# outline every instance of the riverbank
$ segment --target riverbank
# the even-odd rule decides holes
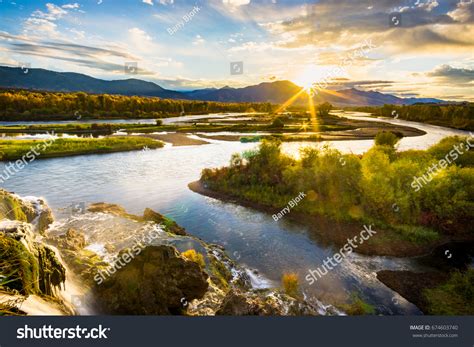
[[[359,247],[357,251],[367,254],[409,256],[422,254],[445,242],[474,239],[474,235],[471,225],[473,214],[471,195],[462,193],[469,190],[474,171],[474,156],[468,151],[457,157],[442,174],[425,177],[427,168],[436,166],[432,163],[445,160],[453,146],[466,145],[467,138],[453,137],[447,138],[425,151],[396,152],[395,145],[398,140],[394,134],[386,132],[377,135],[374,146],[363,155],[343,154],[335,150],[307,148],[301,151],[301,158],[297,160],[281,152],[281,142],[265,141],[260,144],[259,150],[233,154],[228,167],[202,170],[201,181],[205,186],[201,187],[194,183],[191,188],[206,195],[211,194],[218,198],[232,199],[261,208],[265,206],[277,212],[302,191],[307,197],[293,209],[291,215],[297,215],[298,219],[305,220],[310,216],[323,217],[318,223],[328,224],[324,219],[331,221],[338,228],[329,228],[331,235],[323,235],[323,240],[346,241],[348,233],[340,230],[354,230],[349,226],[355,223],[358,230],[364,225],[372,224],[382,232]],[[419,185],[420,179],[413,180],[422,175],[425,185]],[[444,186],[442,190],[435,187]]]
[[[460,238],[452,239],[448,237],[443,237],[433,242],[417,244],[403,239],[396,231],[388,229],[380,229],[375,223],[374,228],[378,232],[376,237],[358,246],[355,252],[361,254],[372,256],[376,255],[381,256],[414,257],[429,254],[433,249],[449,242],[455,241],[472,240],[469,238]],[[284,217],[308,228],[310,232],[325,244],[331,243],[338,247],[342,247],[347,243],[347,239],[359,234],[363,227],[361,223],[351,222],[337,221],[321,215],[311,215],[295,211],[292,211]],[[202,181],[195,181],[188,185],[189,189],[196,193],[222,201],[232,203],[251,208],[273,215],[280,211],[281,207],[274,207],[230,194],[209,189]]]
[[[57,138],[53,137],[43,140],[0,140],[0,161],[11,161],[20,159],[24,161],[31,161],[35,159],[49,158],[92,154],[98,154],[153,149],[160,148],[164,145],[162,142],[151,139],[140,137],[118,137],[107,137],[98,139],[86,138]]]

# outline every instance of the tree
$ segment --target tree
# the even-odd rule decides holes
[[[284,123],[282,119],[279,117],[275,119],[274,120],[270,126],[272,128],[282,128],[284,127]]]
[[[394,133],[390,132],[383,131],[378,133],[377,134],[375,138],[375,144],[381,146],[389,146],[393,148],[397,143],[400,139]]]
[[[319,105],[318,108],[318,115],[321,116],[328,116],[332,108],[332,106],[330,103],[326,102],[324,103]]]

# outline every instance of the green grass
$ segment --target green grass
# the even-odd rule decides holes
[[[0,140],[0,161],[10,161],[25,158],[25,161],[30,161],[34,157],[41,159],[46,158],[90,154],[109,153],[126,151],[141,150],[145,148],[153,149],[162,147],[163,143],[152,139],[137,137],[108,137],[100,139],[80,138],[59,138],[54,141],[52,139],[46,140]],[[35,155],[34,150],[39,154]]]
[[[428,303],[429,313],[435,315],[474,315],[474,269],[470,269],[465,273],[457,272],[453,273],[452,277],[444,284],[432,289],[426,289],[423,293]]]
[[[16,125],[0,126],[0,133],[28,133],[32,134],[43,133],[55,133],[59,134],[64,133],[72,134],[97,133],[111,133],[122,129],[127,131],[136,132],[149,132],[158,131],[162,129],[161,127],[155,124],[116,123],[73,123],[69,124],[47,124],[25,125]]]
[[[375,314],[375,307],[366,302],[361,298],[359,294],[355,293],[351,293],[351,302],[347,304],[341,305],[341,308],[349,315],[371,315]]]

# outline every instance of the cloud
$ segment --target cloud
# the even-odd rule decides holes
[[[359,80],[353,81],[349,79],[345,78],[336,78],[331,80],[328,84],[328,88],[337,90],[350,88],[365,89],[380,89],[393,86],[396,82],[388,80]]]
[[[375,2],[367,0],[356,1],[346,0],[337,1],[321,0],[319,2],[305,6],[299,15],[289,18],[285,17],[286,11],[281,9],[281,19],[267,19],[258,24],[275,37],[281,38],[274,43],[289,48],[296,48],[305,46],[322,47],[346,47],[366,37],[377,38],[379,43],[389,43],[391,53],[424,49],[429,46],[439,48],[448,46],[466,50],[474,45],[472,38],[466,32],[472,33],[472,26],[466,27],[460,27],[469,21],[474,11],[472,7],[474,0],[462,1],[446,0],[441,7],[438,2],[433,0],[414,0],[411,6],[404,6],[407,2],[403,0],[383,0]],[[401,27],[395,28],[389,25],[389,15],[393,12],[401,12]]]
[[[198,45],[202,44],[206,42],[202,36],[200,35],[196,35],[196,36],[193,42],[191,43],[194,45]]]
[[[241,6],[250,4],[251,0],[222,0],[223,4],[233,6]]]
[[[73,3],[71,4],[66,4],[61,6],[62,8],[69,9],[76,9],[80,7],[81,6],[77,3]]]
[[[72,63],[77,66],[80,66],[112,73],[124,73],[124,61],[130,61],[139,62],[142,60],[126,51],[109,48],[101,48],[67,42],[50,41],[34,42],[22,36],[17,36],[2,32],[0,32],[0,39],[6,39],[8,43],[7,49],[10,54],[20,54],[30,56],[52,59],[63,62]],[[140,63],[138,73],[141,75],[155,75],[155,72],[140,68]]]
[[[150,36],[144,31],[136,27],[129,29],[128,31],[132,36],[134,40],[143,41],[150,41],[152,40]]]
[[[169,5],[174,3],[174,0],[156,0],[157,2],[158,3],[162,5]],[[142,0],[143,3],[153,6],[154,5],[153,0]]]
[[[455,9],[449,12],[448,11],[448,15],[456,21],[458,22],[467,23],[473,23],[474,21],[474,0],[460,0]]]
[[[68,13],[67,11],[60,7],[56,5],[51,3],[47,3],[46,5],[47,11],[45,12],[38,10],[34,12],[33,11],[32,17],[40,18],[45,20],[54,21],[61,18]]]
[[[473,86],[474,78],[474,69],[460,68],[456,68],[446,64],[437,67],[431,72],[426,73],[427,76],[436,78],[437,80],[441,82],[463,86]]]

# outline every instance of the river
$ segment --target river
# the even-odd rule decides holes
[[[419,310],[399,296],[376,279],[375,273],[381,269],[402,270],[422,270],[426,268],[415,260],[352,254],[327,275],[311,286],[306,283],[304,278],[308,270],[322,265],[323,260],[337,251],[335,247],[318,239],[310,228],[284,218],[276,223],[269,214],[252,209],[202,196],[189,190],[187,184],[199,178],[202,169],[227,165],[231,154],[256,147],[255,143],[243,143],[212,140],[209,145],[176,147],[168,146],[156,150],[47,159],[33,161],[3,184],[4,188],[20,195],[31,195],[44,197],[55,212],[57,218],[61,218],[61,209],[74,204],[99,202],[103,201],[123,205],[129,212],[140,214],[147,207],[172,217],[190,233],[208,242],[213,242],[224,246],[230,256],[239,262],[257,271],[275,285],[279,283],[283,272],[295,272],[299,274],[302,287],[307,295],[312,295],[326,303],[343,302],[355,291],[360,293],[365,300],[376,306],[379,314],[420,314]],[[428,132],[424,136],[402,139],[400,148],[423,148],[445,136],[468,134],[454,130],[399,120],[389,120],[402,125],[415,126]],[[359,140],[355,141],[337,141],[333,143],[335,148],[360,154],[372,145],[373,141]],[[294,152],[302,143],[291,143],[284,146],[286,152]],[[368,117],[361,113],[346,115],[352,117]],[[6,163],[0,163],[0,171]]]

